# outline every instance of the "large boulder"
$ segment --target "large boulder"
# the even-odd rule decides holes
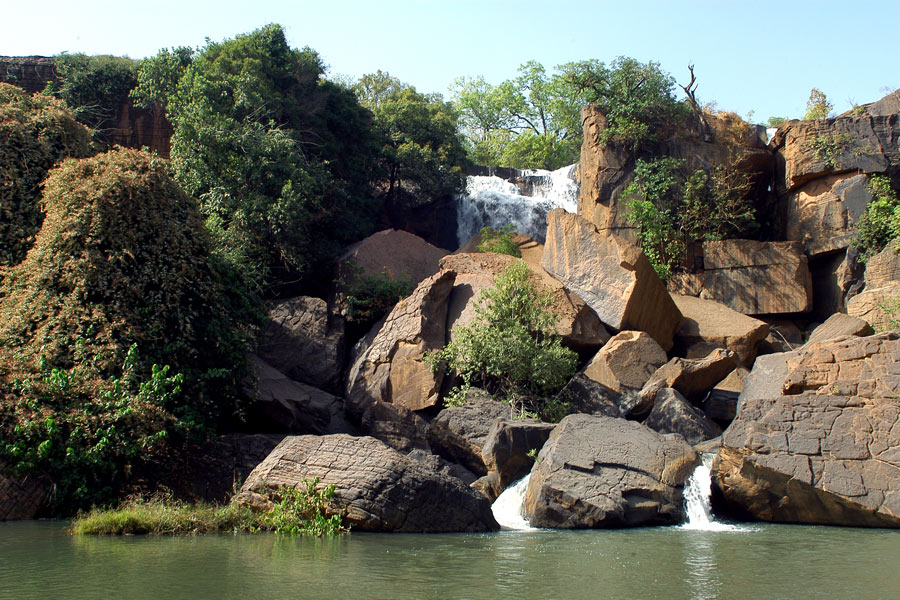
[[[590,379],[601,384],[618,393],[640,390],[654,372],[667,361],[667,354],[649,334],[637,331],[624,331],[615,335],[601,348],[584,369],[584,375]]]
[[[735,311],[721,303],[696,297],[672,294],[673,299],[685,319],[676,335],[677,344],[687,350],[700,344],[704,346],[704,357],[714,347],[726,348],[734,352],[743,364],[751,365],[757,354],[757,346],[769,334],[769,326],[764,322]],[[699,358],[688,351],[687,358]]]
[[[677,433],[693,446],[703,441],[714,438],[722,433],[722,429],[700,410],[691,405],[677,390],[670,388],[664,388],[657,392],[653,408],[644,423],[653,430],[662,433]]]
[[[727,502],[755,518],[769,521],[857,526],[900,527],[900,411],[896,402],[900,388],[900,334],[895,332],[862,338],[852,336],[811,346],[796,352],[773,356],[769,361],[758,360],[741,396],[738,416],[723,436],[723,446],[714,464],[714,477]]]
[[[615,418],[585,415],[570,415],[561,421],[541,450],[529,481],[524,504],[525,515],[533,526],[570,529],[577,528],[600,528],[677,523],[683,519],[683,485],[699,461],[697,454],[680,436],[655,432],[640,423]]]
[[[674,333],[681,325],[682,316],[649,261],[636,246],[617,236],[601,232],[588,220],[556,208],[548,214],[547,240],[542,259],[542,266],[567,288],[575,292],[593,309],[604,324],[618,331],[635,330],[647,332],[666,351],[672,347]]]
[[[564,344],[578,349],[599,348],[610,338],[608,333],[593,310],[576,294],[564,288],[563,284],[548,273],[539,263],[543,247],[535,243],[527,245],[522,258],[528,266],[533,280],[541,292],[550,292],[553,302],[550,311],[556,315],[555,333],[561,337]],[[453,330],[470,324],[475,318],[475,306],[480,293],[495,286],[492,281],[519,259],[509,255],[493,253],[457,253],[441,258],[441,268],[456,271],[457,278],[449,300],[448,326],[451,337]]]
[[[560,404],[569,405],[569,413],[580,413],[618,417],[625,417],[630,406],[628,394],[622,394],[590,378],[582,372],[575,375],[557,395],[556,399]]]
[[[344,403],[342,399],[312,386],[294,381],[258,357],[252,355],[248,358],[253,375],[244,382],[245,394],[252,400],[247,409],[247,424],[255,431],[272,433],[305,434],[349,433],[352,429],[344,417]]]
[[[297,297],[284,300],[274,301],[269,304],[269,321],[264,329],[257,352],[260,358],[292,379],[322,389],[334,392],[339,391],[344,355],[344,319],[336,315],[330,315],[327,304],[324,300],[312,297]]]
[[[455,272],[445,270],[435,274],[421,282],[412,294],[398,303],[373,335],[365,337],[355,348],[346,388],[347,409],[356,418],[361,420],[376,402],[390,403],[408,410],[420,410],[437,404],[443,373],[434,371],[422,361],[426,352],[444,347],[446,331],[447,299],[455,281]]]
[[[856,231],[855,224],[866,211],[866,207],[873,197],[868,190],[868,178],[861,174],[845,174],[843,175],[832,175],[812,180],[787,197],[787,208],[786,239],[801,242],[806,252],[810,257],[848,247],[855,237]]]
[[[387,229],[376,233],[349,247],[338,260],[339,268],[339,290],[351,280],[358,277],[379,276],[383,275],[395,280],[407,276],[413,286],[438,272],[440,258],[447,254],[446,250],[435,247],[416,235],[401,230]]]
[[[852,316],[863,320],[870,324],[875,330],[883,330],[890,329],[897,316],[891,314],[884,307],[890,307],[893,302],[895,305],[900,294],[900,281],[890,283],[878,288],[867,289],[852,297],[847,303],[847,313]]]
[[[806,344],[808,346],[851,335],[855,336],[864,337],[876,333],[870,324],[863,320],[844,313],[837,313],[830,316],[827,320],[812,331]]]
[[[883,173],[900,163],[900,122],[894,114],[881,116],[851,116],[820,120],[791,121],[780,126],[769,147],[776,151],[776,184],[780,191],[793,191],[807,182],[827,175],[845,173],[864,174]]]
[[[728,349],[716,348],[705,357],[698,359],[673,358],[655,372],[641,390],[641,396],[646,396],[649,389],[654,397],[659,390],[666,387],[675,389],[692,401],[699,401],[720,381],[728,374],[740,365],[736,355]]]
[[[498,418],[494,422],[486,438],[481,452],[487,472],[486,484],[490,489],[486,490],[490,498],[495,499],[511,484],[527,475],[532,469],[535,462],[536,454],[541,449],[555,427],[555,424],[529,419],[512,420],[507,418]]]
[[[896,282],[900,282],[900,239],[895,238],[879,253],[871,257],[866,261],[864,279],[866,288],[875,289],[889,285]]]
[[[717,301],[738,312],[749,315],[794,313],[809,311],[812,307],[812,285],[807,258],[803,253],[799,242],[762,242],[750,240],[733,239],[703,243],[704,269],[702,276],[703,297]]]
[[[439,474],[371,437],[356,437],[341,434],[325,436],[294,436],[285,438],[250,475],[242,487],[238,500],[253,503],[253,495],[282,487],[302,489],[306,480],[318,478],[321,486],[334,485],[334,494],[329,509],[330,514],[339,514],[352,529],[362,531],[405,532],[474,532],[495,530],[499,528],[493,517],[488,500],[456,478]]]
[[[738,367],[726,376],[723,380],[716,384],[703,401],[702,406],[703,412],[716,422],[725,426],[731,423],[736,416],[738,399],[744,388],[744,381],[748,376],[750,371],[744,367]]]
[[[497,418],[511,417],[511,405],[496,400],[482,390],[471,389],[467,395],[466,405],[445,408],[431,422],[427,431],[427,438],[432,451],[454,462],[461,464],[477,475],[486,475],[487,469],[482,454],[482,449],[489,431]]]

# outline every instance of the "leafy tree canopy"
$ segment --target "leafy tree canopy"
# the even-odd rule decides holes
[[[805,113],[804,120],[819,120],[828,118],[833,108],[833,104],[829,101],[824,93],[816,88],[812,88],[807,104],[807,112]]]

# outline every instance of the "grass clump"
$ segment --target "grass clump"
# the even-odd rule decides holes
[[[115,510],[94,509],[75,518],[72,523],[71,532],[76,535],[191,535],[211,533],[232,533],[268,531],[284,535],[336,535],[348,532],[339,514],[328,514],[328,504],[334,494],[333,484],[319,489],[319,478],[302,481],[300,489],[280,488],[269,493],[270,507],[264,511],[255,511],[249,506],[232,501],[224,505],[199,503],[189,504],[164,495],[159,495],[149,499],[131,499]]]
[[[519,258],[522,256],[521,251],[513,239],[515,232],[512,225],[507,225],[498,230],[487,226],[481,228],[481,241],[477,248],[480,252],[505,254]]]

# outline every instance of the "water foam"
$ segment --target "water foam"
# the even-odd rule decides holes
[[[532,530],[537,529],[529,525],[523,514],[524,499],[530,474],[506,488],[491,506],[494,517],[502,529],[517,530]]]

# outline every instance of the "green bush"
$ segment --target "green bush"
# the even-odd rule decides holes
[[[509,255],[518,258],[522,257],[521,251],[513,240],[513,236],[515,232],[512,225],[508,225],[498,230],[487,226],[481,228],[480,232],[481,236],[481,241],[477,247],[480,252],[488,252]]]
[[[70,509],[88,505],[114,492],[129,460],[138,457],[134,447],[149,445],[166,432],[192,433],[232,418],[239,409],[237,391],[256,314],[252,299],[226,278],[228,273],[211,255],[209,239],[196,205],[170,178],[165,161],[140,151],[119,149],[87,159],[65,161],[46,178],[43,200],[47,213],[33,248],[24,261],[9,271],[0,296],[0,392],[3,396],[0,439],[17,440],[7,451],[14,469],[31,468],[49,475],[57,490],[57,508]],[[68,459],[83,466],[63,485],[58,467]]]
[[[403,273],[397,277],[385,272],[375,275],[362,275],[361,270],[353,262],[345,264],[345,269],[350,272],[349,283],[345,289],[344,296],[346,307],[343,313],[350,322],[363,326],[371,326],[389,311],[394,305],[413,291],[413,286],[410,277],[407,273]]]
[[[859,251],[858,260],[864,263],[872,256],[878,253],[894,238],[900,235],[900,201],[896,192],[892,189],[890,179],[884,175],[872,175],[869,180],[868,188],[874,199],[868,203],[865,214],[856,222],[857,236],[852,245]]]
[[[334,497],[334,485],[329,485],[320,490],[317,488],[320,478],[315,478],[304,481],[305,489],[282,487],[275,492],[274,506],[264,515],[265,528],[276,533],[289,535],[308,534],[319,536],[337,534],[346,531],[338,514],[327,516],[329,501]]]
[[[626,217],[627,222],[638,226],[637,236],[642,250],[660,277],[664,280],[683,267],[687,244],[722,239],[737,235],[747,236],[755,228],[754,209],[748,196],[751,186],[749,176],[730,165],[716,165],[710,174],[700,169],[686,177],[683,171],[683,161],[670,157],[662,157],[647,161],[639,159],[634,167],[635,178],[621,195],[629,212]]]
[[[73,116],[61,101],[42,95],[32,95],[12,85],[0,83],[0,218],[0,271],[21,262],[30,248],[43,220],[43,212],[40,207],[40,185],[54,164],[67,157],[81,158],[91,154],[90,133],[84,126],[76,122]]]
[[[427,355],[426,359],[435,371],[444,364],[456,373],[461,382],[444,400],[451,405],[464,403],[467,391],[474,384],[507,401],[520,413],[538,414],[545,418],[559,418],[564,412],[554,405],[550,397],[562,388],[576,370],[577,354],[561,346],[560,339],[551,333],[556,316],[548,310],[552,303],[550,292],[539,293],[529,268],[523,261],[517,261],[494,279],[495,288],[483,291],[476,304],[476,319],[472,324],[454,331],[454,339],[441,350]]]
[[[128,103],[129,91],[137,85],[136,73],[137,61],[124,57],[118,57],[106,55],[90,56],[83,54],[64,54],[55,56],[55,63],[59,81],[49,84],[44,93],[51,94],[63,100],[73,112],[78,120],[92,129],[99,130],[99,137],[103,139],[103,129],[116,126],[115,118],[123,104]]]

